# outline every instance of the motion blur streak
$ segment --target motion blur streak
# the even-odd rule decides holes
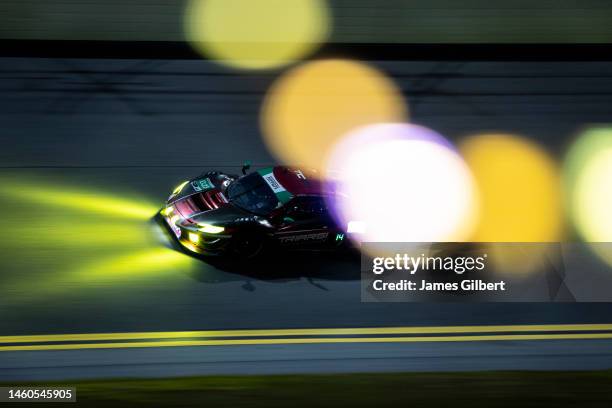
[[[474,223],[477,202],[472,177],[469,170],[461,158],[443,137],[430,130],[420,126],[404,124],[378,124],[364,127],[352,132],[336,147],[328,165],[330,177],[337,173],[339,195],[334,195],[332,206],[342,226],[354,221],[361,222],[365,228],[357,239],[369,242],[421,242],[464,241],[469,237]]]
[[[154,215],[157,209],[153,205],[136,201],[127,200],[103,194],[104,193],[85,191],[76,191],[70,188],[66,188],[59,186],[52,187],[44,185],[25,182],[6,182],[3,180],[0,190],[0,194],[15,198],[19,198],[43,204],[66,207],[89,212],[91,211],[118,217],[124,217],[136,219],[148,219]]]
[[[327,39],[331,30],[329,11],[325,0],[257,0],[191,0],[186,8],[185,23],[185,35],[194,48],[206,56],[217,59],[220,63],[243,69],[267,69],[279,67],[291,63],[308,55]]]
[[[185,338],[254,337],[293,336],[317,336],[364,335],[376,334],[381,335],[407,334],[478,333],[513,332],[562,332],[585,331],[612,331],[612,324],[558,324],[554,325],[538,325],[454,326],[394,327],[339,328],[287,329],[220,330],[196,331],[154,332],[100,333],[38,335],[6,336],[0,336],[0,344],[13,343],[29,343],[75,341],[133,340]]]
[[[188,265],[193,260],[182,253],[163,247],[159,247],[128,254],[123,256],[117,255],[105,261],[101,261],[81,267],[76,271],[75,276],[87,281],[114,280],[119,279],[123,280],[140,276],[166,272],[171,271],[173,267]]]
[[[76,222],[69,220],[62,222],[57,220],[39,219],[35,225],[24,225],[22,221],[16,221],[8,223],[2,223],[2,228],[19,232],[20,240],[15,240],[14,236],[0,235],[0,244],[5,247],[18,248],[23,248],[24,242],[40,247],[42,245],[47,248],[69,248],[116,247],[120,245],[132,246],[141,241],[143,232],[132,225],[109,222]]]
[[[119,192],[109,192],[108,187],[90,182],[85,189],[79,190],[75,184],[65,182],[66,186],[44,174],[38,174],[29,177],[5,177],[0,187],[0,212],[11,215],[1,219],[0,255],[11,260],[11,266],[19,270],[20,274],[0,276],[0,283],[9,290],[4,293],[2,301],[6,303],[24,303],[43,300],[78,287],[95,285],[101,282],[127,281],[164,271],[187,270],[193,259],[164,246],[159,227],[150,223],[150,219],[157,210],[148,198],[120,198]]]
[[[326,158],[338,140],[349,131],[360,126],[382,122],[400,122],[407,119],[407,107],[400,92],[392,81],[379,71],[362,63],[336,59],[312,62],[293,69],[276,81],[266,95],[261,113],[262,132],[267,146],[276,157],[287,164],[306,166],[324,172]]]
[[[569,150],[564,169],[564,174],[568,195],[568,204],[573,222],[578,232],[585,241],[592,243],[591,248],[604,260],[612,266],[612,253],[603,245],[593,244],[597,242],[612,242],[612,127],[602,127],[600,128],[593,128],[583,132]]]

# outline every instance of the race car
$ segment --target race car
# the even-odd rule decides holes
[[[345,240],[345,232],[337,227],[328,209],[326,196],[331,194],[311,171],[282,166],[268,167],[249,173],[250,165],[246,164],[242,169],[243,176],[232,175],[217,171],[210,171],[180,184],[169,197],[160,214],[178,242],[188,251],[204,255],[236,255],[242,258],[252,258],[258,256],[265,249],[273,246],[309,250],[334,249],[343,245]]]

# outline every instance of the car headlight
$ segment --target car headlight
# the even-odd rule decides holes
[[[192,243],[197,245],[198,244],[200,240],[200,236],[198,234],[194,233],[189,233],[188,236],[188,238]]]
[[[268,220],[264,219],[257,219],[257,222],[261,225],[270,228],[272,228],[272,225]]]
[[[161,210],[161,214],[164,216],[169,216],[173,213],[174,209],[174,207],[170,206],[167,207]]]
[[[217,226],[209,224],[198,224],[198,230],[202,232],[207,233],[215,234],[220,233],[224,231],[224,227]]]
[[[175,214],[170,217],[170,222],[172,225],[176,225],[181,219],[181,217],[179,215]]]
[[[179,185],[173,190],[172,195],[176,195],[180,193],[185,186],[186,185],[190,182],[189,181],[185,181]]]

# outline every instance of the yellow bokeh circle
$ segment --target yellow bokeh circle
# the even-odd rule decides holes
[[[612,202],[612,127],[593,127],[582,132],[570,148],[565,161],[564,172],[568,202],[575,227],[583,239],[590,242],[612,242],[612,216],[610,210]]]
[[[214,59],[223,64],[242,69],[268,69],[283,66],[305,57],[326,40],[330,32],[330,18],[328,6],[324,0],[191,0],[188,4],[185,15],[185,35],[194,48],[205,56]]]
[[[585,239],[594,242],[612,242],[612,148],[594,154],[585,165],[576,181],[576,188],[572,203],[576,225]]]
[[[612,265],[612,126],[601,126],[588,129],[582,132],[570,148],[565,162],[564,171],[567,195],[567,202],[570,209],[573,223],[580,236],[601,259]]]
[[[460,149],[476,180],[480,198],[480,212],[478,226],[472,240],[482,242],[556,242],[562,238],[564,226],[563,202],[560,173],[554,160],[548,153],[535,143],[519,136],[504,134],[483,134],[470,137],[462,142]]]
[[[313,62],[294,68],[274,83],[264,101],[261,116],[262,131],[268,147],[277,158],[285,163],[305,166],[324,172],[325,162],[334,145],[348,132],[360,126],[378,123],[401,122],[407,120],[407,107],[400,91],[390,79],[376,69],[364,64],[347,60],[333,59]]]

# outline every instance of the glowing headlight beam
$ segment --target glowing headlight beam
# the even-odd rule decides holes
[[[103,247],[107,252],[109,248],[136,248],[147,244],[150,242],[146,226],[139,223],[126,223],[122,224],[105,222],[56,222],[50,221],[39,222],[35,225],[25,225],[21,223],[2,225],[9,234],[5,236],[0,236],[0,247],[25,248],[24,243],[27,243],[27,248],[33,247],[40,248],[54,248],[60,251],[68,251],[73,248],[101,250]],[[61,253],[56,253],[56,258]],[[16,235],[20,239],[15,239]]]
[[[168,272],[172,267],[181,268],[188,267],[192,262],[191,258],[179,252],[166,248],[152,248],[120,256],[111,257],[106,260],[84,266],[78,269],[73,276],[79,277],[79,280],[84,282],[110,279],[111,280],[135,278],[141,276],[147,276],[152,274]]]
[[[0,193],[9,197],[24,199],[34,202],[86,211],[109,214],[115,216],[140,219],[145,219],[149,218],[156,213],[157,209],[155,206],[135,201],[92,192],[80,191],[76,191],[59,187],[51,187],[44,185],[33,185],[25,183],[18,184],[14,183],[6,184],[4,182],[0,188]]]

